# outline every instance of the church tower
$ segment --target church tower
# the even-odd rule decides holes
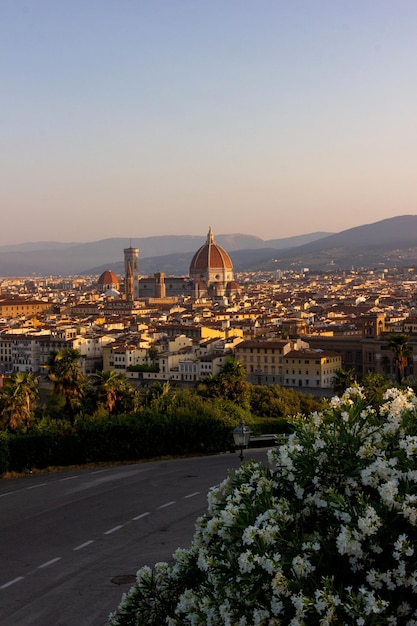
[[[132,301],[139,298],[139,286],[138,267],[139,249],[131,246],[128,248],[124,249],[125,275],[125,282],[126,300]]]

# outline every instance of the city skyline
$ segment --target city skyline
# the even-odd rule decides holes
[[[410,0],[341,3],[328,0],[283,2],[234,0],[197,3],[188,0],[165,3],[95,0],[60,3],[48,0],[30,4],[21,0],[5,0],[1,6],[0,36],[3,124],[0,131],[3,149],[0,158],[3,177],[0,194],[3,218],[0,245],[32,241],[88,242],[113,237],[146,237],[162,235],[204,235],[211,223],[216,233],[249,233],[266,240],[323,231],[334,233],[391,217],[417,213],[416,166],[417,161],[416,86],[415,79],[417,5]]]

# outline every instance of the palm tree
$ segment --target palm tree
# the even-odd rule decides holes
[[[409,336],[404,333],[395,333],[390,335],[388,342],[388,346],[394,355],[394,363],[396,368],[398,384],[401,385],[408,362],[408,358],[412,355],[412,351],[409,345]]]
[[[121,400],[126,391],[128,383],[124,375],[113,370],[108,371],[100,371],[95,373],[92,378],[97,388],[98,399],[99,399],[108,411],[109,415],[113,412],[118,400]]]
[[[30,371],[29,373],[17,372],[8,379],[1,395],[1,422],[11,431],[15,431],[24,425],[28,431],[30,423],[34,416],[34,411],[39,395],[39,387],[37,378]]]
[[[54,393],[63,396],[65,400],[65,410],[72,424],[74,423],[76,414],[80,406],[85,391],[86,377],[82,374],[79,363],[82,354],[77,350],[72,348],[66,348],[61,351],[51,351],[47,364],[49,371],[48,377],[54,384]]]
[[[175,398],[175,392],[171,392],[171,386],[169,381],[162,382],[158,381],[148,387],[143,397],[143,402],[144,406],[152,407],[156,411],[161,411],[168,410],[168,407]]]

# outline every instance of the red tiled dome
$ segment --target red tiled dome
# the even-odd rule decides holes
[[[191,262],[190,269],[190,275],[194,275],[200,272],[204,272],[210,269],[224,269],[232,271],[233,269],[232,263],[230,258],[226,251],[219,245],[215,242],[211,227],[210,227],[206,242],[195,254]]]
[[[113,285],[117,285],[119,284],[119,280],[118,278],[112,270],[105,270],[100,276],[98,280],[98,285],[101,286]]]
[[[229,281],[231,282],[227,283],[226,290],[229,292],[235,292],[240,291],[240,287],[238,283],[235,281]]]

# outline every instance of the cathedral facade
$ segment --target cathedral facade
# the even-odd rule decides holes
[[[168,298],[193,297],[197,299],[208,299],[215,300],[232,299],[239,294],[239,287],[234,279],[233,265],[229,255],[215,240],[211,226],[205,242],[192,257],[188,276],[183,277],[175,276],[167,276],[162,272],[158,272],[151,276],[140,278],[138,265],[139,249],[131,246],[124,250],[124,295],[125,299],[132,302],[138,299],[155,298],[159,299]],[[109,270],[100,277],[98,287],[101,292],[110,295],[115,296],[114,290],[119,288],[117,277]]]
[[[164,293],[166,297],[173,297],[190,296],[199,299],[209,299],[216,300],[235,297],[239,292],[239,288],[234,279],[233,265],[229,255],[215,240],[211,227],[210,228],[205,242],[195,253],[191,261],[188,277],[165,277],[163,273],[157,273],[152,277],[140,278],[139,283],[139,294],[140,298],[153,297],[161,297],[160,293]]]

